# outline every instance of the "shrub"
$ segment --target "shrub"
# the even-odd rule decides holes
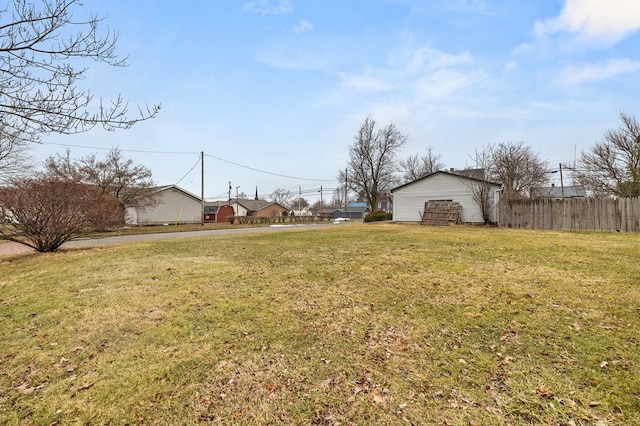
[[[381,211],[376,211],[366,215],[364,219],[364,222],[369,222],[380,221],[391,220],[392,218],[392,214],[387,212]]]
[[[15,180],[10,186],[0,187],[0,235],[9,240],[31,247],[40,252],[54,252],[65,242],[97,230],[104,230],[110,227],[122,225],[124,221],[124,214],[117,199],[96,187],[78,183],[47,178]]]

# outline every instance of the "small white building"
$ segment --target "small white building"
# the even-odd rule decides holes
[[[459,174],[443,171],[439,171],[397,187],[391,190],[393,205],[393,220],[400,222],[418,222],[422,220],[426,202],[431,201],[450,201],[454,203],[458,203],[462,206],[461,217],[463,223],[484,223],[481,210],[473,196],[474,186],[481,184],[487,185],[489,192],[490,217],[492,222],[498,222],[498,200],[501,184],[488,182]]]
[[[155,199],[155,203],[150,206],[143,207],[134,205],[130,205],[126,207],[126,222],[131,225],[185,224],[186,223],[201,223],[202,217],[202,208],[201,199],[195,195],[175,185],[169,185],[153,189],[152,195]]]

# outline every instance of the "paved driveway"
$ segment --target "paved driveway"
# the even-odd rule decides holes
[[[82,248],[121,244],[140,241],[151,241],[169,239],[203,237],[220,235],[237,234],[257,233],[280,232],[289,230],[310,229],[318,229],[322,227],[333,226],[345,226],[344,222],[340,224],[327,223],[323,224],[274,225],[267,227],[245,228],[214,230],[193,231],[129,235],[98,238],[87,238],[70,241],[64,244],[61,248]],[[26,246],[11,242],[0,242],[0,255],[16,254],[34,251]]]

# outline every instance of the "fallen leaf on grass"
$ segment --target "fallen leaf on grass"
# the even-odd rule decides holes
[[[266,386],[267,390],[270,390],[268,391],[272,392],[277,389],[277,385],[273,383],[268,383]]]
[[[90,383],[84,382],[81,386],[77,388],[77,392],[78,391],[86,390],[90,388],[95,384],[94,382]]]
[[[544,386],[541,386],[536,389],[536,394],[537,394],[542,397],[547,398],[552,397],[553,395],[553,391],[548,388]]]
[[[376,394],[375,394],[373,395],[372,396],[372,402],[377,405],[382,405],[386,402],[384,397],[380,395]]]
[[[518,333],[516,331],[512,330],[508,331],[503,332],[500,338],[500,341],[503,342],[508,342],[508,341],[516,339],[518,337]]]
[[[34,387],[30,387],[28,383],[24,382],[26,383],[24,383],[20,385],[15,388],[19,393],[26,395],[33,393],[33,392],[35,389]]]
[[[26,382],[14,388],[19,392],[25,395],[28,395],[38,390],[42,389],[45,385],[46,384],[42,384],[35,387],[32,387]]]

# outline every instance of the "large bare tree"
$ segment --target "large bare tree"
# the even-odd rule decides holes
[[[138,106],[131,116],[127,101],[120,96],[111,100],[94,99],[94,94],[88,90],[80,87],[78,83],[85,78],[89,69],[85,62],[95,61],[117,67],[126,66],[125,60],[116,55],[117,32],[101,31],[103,18],[93,15],[85,19],[74,17],[74,12],[82,6],[80,0],[43,0],[35,2],[26,0],[7,0],[0,11],[0,150],[19,150],[24,147],[24,142],[38,142],[42,136],[53,133],[68,134],[84,132],[97,126],[101,126],[108,130],[128,128],[137,122],[156,116],[160,106]]]
[[[291,191],[281,188],[276,188],[270,195],[271,201],[277,203],[286,208],[290,208],[293,195],[292,197]]]
[[[396,153],[406,142],[408,137],[402,134],[393,123],[376,130],[376,122],[368,116],[361,125],[354,142],[350,147],[349,152],[350,156],[347,169],[339,172],[338,178],[339,182],[347,182],[348,187],[358,193],[363,194],[373,211],[377,211],[377,203],[378,195],[383,191],[388,189],[397,180],[395,175],[397,168]]]
[[[67,241],[77,238],[90,232],[122,224],[124,220],[123,210],[119,206],[118,200],[93,186],[43,177],[36,179],[15,180],[9,185],[0,187],[0,235],[6,239],[23,244],[41,252],[54,252]]]
[[[89,185],[99,188],[102,192],[116,198],[124,206],[133,203],[141,207],[153,205],[155,201],[150,190],[155,184],[152,178],[151,170],[142,165],[136,164],[130,159],[125,158],[118,148],[111,149],[102,161],[94,154],[77,159],[71,158],[69,149],[64,156],[49,157],[45,162],[45,174],[52,178]]]
[[[640,196],[640,124],[636,117],[621,112],[620,117],[621,123],[619,128],[606,132],[602,141],[597,143],[590,151],[582,152],[577,165],[576,179],[596,196],[610,196],[631,197]]]
[[[441,156],[433,151],[432,147],[426,147],[426,155],[420,156],[417,154],[410,156],[405,160],[401,160],[399,164],[400,168],[403,173],[402,179],[404,183],[410,182],[443,169],[445,168],[445,164],[441,162]]]
[[[490,157],[489,172],[490,179],[503,185],[503,191],[508,198],[530,196],[532,189],[545,185],[548,181],[548,173],[546,161],[541,160],[535,152],[521,141],[516,143],[508,143],[504,142],[488,148]]]

